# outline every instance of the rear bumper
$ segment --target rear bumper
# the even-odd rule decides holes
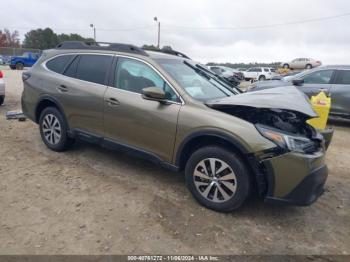
[[[304,154],[291,152],[264,160],[263,165],[265,166],[267,181],[267,187],[268,189],[265,198],[265,202],[283,203],[306,206],[313,203],[322,195],[328,174],[328,170],[324,161],[325,155],[323,150],[322,150],[313,154]]]

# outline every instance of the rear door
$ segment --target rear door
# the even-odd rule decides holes
[[[335,78],[334,84],[332,86],[330,91],[331,99],[331,112],[332,114],[341,116],[350,117],[350,70],[337,70],[337,74]]]
[[[308,74],[303,77],[304,82],[301,86],[297,86],[298,89],[306,94],[310,97],[316,95],[322,91],[324,91],[328,95],[335,75],[335,70],[333,69],[326,69],[324,70],[319,70],[312,72]]]
[[[103,122],[103,100],[104,94],[107,88],[107,73],[109,70],[112,63],[113,57],[112,55],[97,54],[81,54],[76,56],[64,72],[65,77],[61,77],[56,86],[57,94],[65,112],[69,125],[71,129],[78,129],[90,133],[102,135],[104,134]]]

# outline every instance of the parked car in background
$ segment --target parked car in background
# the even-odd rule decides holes
[[[25,67],[29,67],[33,66],[40,56],[40,53],[25,52],[22,56],[12,56],[9,64],[10,68],[14,70],[14,69],[21,70]]]
[[[281,67],[285,68],[296,69],[310,69],[322,65],[321,61],[318,61],[311,58],[297,58],[291,61],[281,63]]]
[[[239,80],[244,80],[244,76],[243,73],[236,69],[224,66],[209,66],[210,69],[214,72],[225,77],[229,77],[234,76]]]
[[[253,93],[243,93],[229,86],[204,66],[190,59],[158,52],[146,51],[135,46],[123,44],[113,44],[100,46],[96,43],[92,46],[83,42],[66,42],[46,52],[33,67],[23,73],[22,110],[27,117],[38,124],[43,143],[52,151],[64,151],[78,138],[115,149],[137,154],[173,171],[184,171],[187,185],[194,198],[205,207],[219,211],[232,211],[242,205],[253,190],[267,201],[303,205],[312,204],[323,192],[328,173],[325,161],[325,140],[319,132],[304,121],[317,116],[304,95],[293,86],[288,91],[275,89],[272,95],[269,90]]]
[[[296,75],[297,74],[301,72],[299,71],[300,72],[296,71],[291,71],[285,74],[278,74],[272,77],[271,80],[280,80],[285,77],[288,76]]]
[[[232,68],[225,69],[220,66],[209,66],[208,68],[214,73],[219,76],[220,76],[230,83],[229,84],[233,87],[237,87],[240,83],[241,81],[241,77],[238,77],[238,74],[237,74],[231,70],[230,69]],[[241,73],[240,71],[239,73]]]
[[[246,71],[243,72],[245,80],[257,80],[262,81],[271,79],[276,73],[274,68],[264,67],[253,67],[251,68],[250,68]]]
[[[2,55],[1,58],[2,61],[2,65],[8,65],[10,63],[11,57],[11,56],[6,55]]]
[[[5,85],[3,73],[0,69],[0,105],[2,105],[4,101],[5,97]]]
[[[310,97],[318,94],[319,92],[324,91],[327,95],[331,96],[332,101],[330,113],[333,116],[346,118],[350,119],[350,66],[324,66],[309,70],[293,75],[284,77],[279,80],[268,81],[261,83],[255,83],[249,91],[256,91],[271,88],[293,85]]]

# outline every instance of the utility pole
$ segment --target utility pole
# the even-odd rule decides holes
[[[158,37],[157,48],[160,49],[160,20],[159,22],[157,17],[154,17],[154,21],[157,22],[158,26]]]
[[[93,24],[90,24],[90,27],[93,28],[94,40],[96,43],[96,29]]]

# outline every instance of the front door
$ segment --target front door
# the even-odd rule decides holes
[[[332,85],[330,93],[331,97],[331,112],[332,114],[350,118],[350,70],[340,70],[338,71],[337,72],[337,76],[333,85]]]
[[[113,87],[108,87],[105,94],[104,113],[104,123],[107,138],[115,141],[155,155],[164,160],[170,162],[172,159],[176,133],[178,115],[181,107],[181,101],[179,97],[165,80],[154,68],[142,61],[130,58],[118,58],[116,69],[114,73]],[[141,97],[142,89],[147,87],[158,87],[163,89],[167,96],[168,103],[161,103],[156,101],[146,100]]]
[[[309,97],[314,96],[318,94],[322,91],[323,91],[327,94],[329,94],[330,89],[335,70],[331,69],[326,69],[324,70],[318,70],[306,75],[303,77],[304,83],[300,86],[297,87],[298,89],[308,95]]]

